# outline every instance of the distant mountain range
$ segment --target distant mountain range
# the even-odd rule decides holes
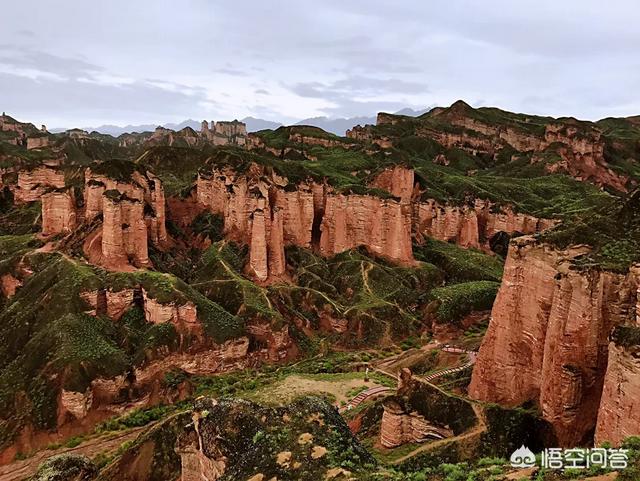
[[[308,125],[317,127],[340,136],[344,136],[347,130],[356,125],[375,124],[376,120],[375,116],[364,116],[345,118],[331,118],[323,116],[304,119],[294,125]],[[83,127],[82,129],[89,132],[96,131],[103,134],[108,134],[116,137],[125,133],[152,131],[159,125],[153,124],[147,124],[119,126],[106,124],[96,127]],[[253,132],[266,129],[276,129],[284,124],[268,120],[251,117],[246,117],[240,120],[247,125],[247,132]],[[201,122],[192,119],[188,119],[179,123],[168,123],[161,126],[173,130],[180,130],[186,127],[190,127],[197,131],[201,129]],[[405,108],[395,113],[400,115],[417,116],[427,112],[431,107],[420,110],[414,110],[409,108]],[[66,128],[56,128],[49,130],[55,133],[67,130]]]

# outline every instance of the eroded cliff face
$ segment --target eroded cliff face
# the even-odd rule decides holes
[[[261,281],[276,279],[285,273],[284,245],[292,245],[317,248],[323,255],[330,256],[351,248],[363,245],[373,252],[396,261],[408,263],[413,261],[411,250],[411,208],[409,202],[364,195],[346,194],[335,194],[329,187],[314,183],[301,183],[290,190],[287,180],[272,174],[269,179],[261,166],[253,165],[247,175],[240,176],[230,170],[215,171],[208,176],[200,175],[197,182],[197,197],[199,202],[214,212],[223,215],[225,234],[250,246],[250,256],[248,270],[253,277]],[[409,182],[390,184],[390,187],[401,189],[403,197],[410,197],[404,190],[411,192],[413,173],[409,170]]]
[[[464,247],[470,247],[491,251],[490,241],[497,233],[516,234],[529,234],[539,232],[555,225],[556,221],[513,212],[510,208],[498,209],[488,201],[478,200],[470,206],[439,205],[435,200],[417,201],[421,193],[414,181],[414,170],[401,166],[385,169],[370,181],[369,186],[388,191],[392,197],[387,198],[371,195],[339,193],[327,185],[316,182],[302,182],[292,187],[287,180],[272,173],[267,174],[263,167],[253,164],[246,174],[238,174],[230,169],[215,169],[209,174],[200,173],[196,184],[196,198],[199,205],[223,216],[225,236],[250,246],[250,253],[247,272],[258,281],[266,282],[283,277],[286,270],[284,247],[290,245],[313,249],[325,256],[330,256],[362,245],[373,253],[402,264],[413,264],[412,239],[420,240],[427,236],[446,241],[452,241]]]
[[[31,170],[20,170],[18,173],[18,179],[17,184],[13,190],[15,203],[25,203],[40,200],[41,196],[50,188],[61,189],[65,187],[64,173],[54,168],[46,166],[41,166]]]
[[[311,237],[304,232],[305,220],[297,217],[296,213],[305,214],[305,199],[299,196],[297,200],[286,193],[277,195],[274,188],[280,180],[276,177],[272,177],[270,182],[263,180],[263,170],[254,164],[247,176],[237,176],[232,170],[216,171],[207,176],[200,174],[197,181],[197,201],[213,212],[224,216],[224,234],[235,240],[249,245],[249,262],[246,270],[258,281],[276,280],[285,274],[284,252],[285,226],[285,219],[289,220],[286,227],[288,240],[297,239],[310,243]]]
[[[89,222],[102,214],[102,226],[85,240],[84,251],[91,262],[115,270],[127,269],[132,266],[141,267],[149,265],[148,241],[161,248],[168,240],[166,228],[165,196],[160,180],[148,171],[145,175],[139,172],[134,172],[130,181],[121,181],[97,174],[88,169],[85,173],[84,208],[84,221]]]
[[[540,406],[543,418],[551,423],[560,445],[571,446],[587,441],[595,425],[607,364],[609,335],[614,327],[628,322],[636,304],[637,282],[635,276],[594,270],[582,271],[571,268],[571,260],[587,250],[579,247],[561,251],[536,242],[532,237],[521,237],[511,243],[501,286],[493,308],[489,328],[481,346],[468,392],[475,399],[512,406],[533,402]]]
[[[472,205],[460,206],[442,205],[432,199],[425,202],[416,202],[413,207],[413,229],[417,237],[426,236],[448,242],[452,241],[463,247],[470,247],[487,251],[491,250],[490,241],[497,233],[502,232],[511,235],[516,233],[521,234],[531,234],[543,231],[555,225],[557,220],[540,218],[522,213],[514,213],[512,209],[508,207],[498,210],[488,201],[477,199]]]
[[[615,446],[619,446],[626,437],[636,435],[640,432],[640,347],[637,343],[639,328],[635,326],[630,328],[620,328],[616,330],[609,345],[607,370],[605,376],[601,402],[599,407],[595,437],[595,444],[599,445],[606,441],[610,442]],[[623,337],[630,334],[635,335],[636,341],[628,344]]]
[[[549,172],[563,171],[580,180],[587,180],[601,186],[609,186],[621,192],[626,192],[627,177],[617,174],[607,166],[604,155],[605,142],[600,131],[592,127],[552,123],[545,126],[543,134],[514,129],[506,126],[496,125],[489,125],[463,115],[458,116],[454,115],[449,119],[452,124],[466,129],[459,133],[436,132],[436,139],[448,147],[453,146],[492,154],[501,148],[500,142],[504,142],[519,152],[541,152],[553,147],[562,158],[561,162],[545,166]],[[468,134],[468,131],[479,133],[480,137]]]
[[[326,199],[324,215],[322,220],[319,250],[323,255],[331,256],[343,251],[363,245],[372,252],[400,263],[409,264],[413,262],[411,239],[411,209],[410,204],[403,204],[395,200],[385,199],[364,195],[357,195],[329,194]]]
[[[42,232],[45,236],[58,234],[62,233],[67,234],[73,231],[77,225],[77,217],[75,200],[72,190],[56,191],[47,192],[41,196],[42,206]]]

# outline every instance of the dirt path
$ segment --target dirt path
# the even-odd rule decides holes
[[[67,448],[63,447],[55,450],[43,450],[24,460],[16,461],[8,465],[0,466],[0,481],[20,481],[34,474],[41,463],[51,456],[68,453],[84,455],[90,458],[94,457],[101,453],[108,453],[116,451],[124,442],[131,441],[144,431],[150,428],[153,424],[133,429],[124,432],[120,432],[90,439],[75,447],[71,448]]]

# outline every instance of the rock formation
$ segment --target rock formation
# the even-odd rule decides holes
[[[46,135],[40,135],[33,137],[28,137],[26,146],[28,150],[34,149],[38,149],[46,147],[50,145],[50,138]]]
[[[243,146],[247,144],[247,135],[246,124],[237,120],[232,121],[219,121],[217,122],[211,121],[210,127],[206,120],[202,122],[201,135],[215,145],[234,145]]]
[[[609,344],[608,361],[601,401],[598,413],[595,437],[595,446],[600,445],[606,441],[611,443],[615,446],[619,446],[626,437],[636,435],[640,432],[640,363],[639,327],[635,326],[624,326],[616,329]],[[635,337],[635,342],[626,342],[625,337],[631,337]]]
[[[118,291],[106,290],[105,294],[106,312],[107,316],[116,321],[120,319],[125,312],[134,304],[134,289],[123,289]]]
[[[293,243],[300,240],[309,246],[311,239],[311,227],[307,219],[296,217],[297,213],[305,213],[312,209],[312,197],[310,193],[297,195],[293,192],[276,192],[277,186],[275,182],[270,184],[261,179],[262,169],[255,165],[247,176],[239,176],[230,170],[215,171],[209,176],[199,175],[197,183],[197,197],[199,202],[215,213],[221,214],[224,218],[224,230],[228,236],[248,245],[250,249],[248,272],[258,280],[276,279],[285,273],[284,247],[285,243],[285,231],[287,241]]]
[[[55,190],[43,194],[41,198],[42,202],[42,232],[45,236],[72,232],[75,228],[77,224],[75,199],[72,190]]]
[[[408,264],[413,262],[411,239],[411,210],[410,205],[401,203],[395,200],[383,199],[373,196],[352,194],[348,195],[338,194],[330,194],[326,197],[324,213],[321,226],[321,234],[319,250],[323,255],[331,256],[343,251],[363,245],[372,252],[398,262]]]
[[[145,318],[148,322],[155,324],[170,322],[174,325],[179,333],[202,335],[202,329],[197,317],[197,307],[191,302],[187,302],[183,304],[178,304],[174,302],[165,303],[161,303],[157,300],[149,296],[146,290],[142,289]]]
[[[492,318],[478,356],[469,390],[470,396],[481,400],[515,406],[534,401],[541,407],[543,418],[550,422],[561,445],[572,446],[585,441],[595,425],[607,363],[608,337],[614,327],[628,322],[630,313],[635,311],[637,296],[637,282],[635,276],[594,270],[579,271],[571,268],[571,260],[587,250],[580,247],[560,251],[539,243],[530,237],[521,237],[511,243],[505,267],[502,284],[493,307]]]
[[[472,205],[460,206],[442,205],[433,200],[415,203],[413,209],[413,228],[418,238],[423,235],[447,242],[452,241],[463,247],[470,247],[490,251],[490,241],[497,233],[502,232],[510,235],[515,233],[524,234],[531,234],[543,231],[555,225],[557,221],[550,219],[539,218],[526,214],[513,212],[511,208],[506,207],[497,212],[491,202],[480,199],[476,199]]]
[[[9,273],[5,273],[0,276],[0,293],[6,298],[10,298],[14,296],[18,288],[22,286],[22,282],[16,277]]]
[[[385,169],[371,182],[371,186],[385,190],[390,193],[395,197],[399,198],[402,203],[406,203],[411,202],[414,191],[414,170],[399,165],[392,168]]]
[[[399,166],[384,170],[369,183],[371,187],[387,190],[394,198],[385,198],[372,195],[337,193],[331,187],[317,183],[300,183],[292,189],[287,180],[272,173],[267,175],[263,167],[253,164],[246,174],[239,174],[230,169],[214,169],[210,174],[200,173],[197,181],[196,196],[200,205],[223,216],[225,235],[250,246],[249,274],[261,281],[277,278],[285,273],[284,246],[291,245],[314,249],[327,257],[362,245],[373,253],[403,264],[413,264],[412,238],[422,239],[424,235],[445,241],[453,241],[464,247],[472,247],[490,251],[490,241],[497,233],[524,234],[536,233],[554,225],[556,221],[513,212],[509,207],[498,212],[489,201],[476,200],[473,206],[442,206],[433,200],[421,201],[414,200],[420,193],[414,185],[414,170]]]
[[[14,199],[16,203],[25,203],[40,200],[41,196],[50,188],[63,189],[65,185],[64,173],[57,169],[45,166],[40,166],[30,170],[20,170],[18,173],[18,182],[14,189]]]
[[[102,227],[85,241],[84,251],[92,262],[113,269],[121,269],[132,264],[137,267],[149,265],[148,250],[148,242],[161,247],[168,239],[165,222],[165,197],[160,180],[150,172],[133,172],[130,181],[114,179],[102,174],[96,174],[89,167],[85,173],[84,205],[85,203],[84,219],[87,223],[102,214]]]

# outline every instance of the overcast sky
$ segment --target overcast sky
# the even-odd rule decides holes
[[[475,106],[489,105],[522,112],[592,119],[640,114],[640,4],[635,0],[325,0],[319,1],[107,0],[24,0],[2,3],[0,21],[0,108],[20,119],[55,126],[94,126],[102,124],[161,123],[191,119],[229,119],[250,116],[287,122],[313,116],[354,116],[451,103],[460,98]]]

